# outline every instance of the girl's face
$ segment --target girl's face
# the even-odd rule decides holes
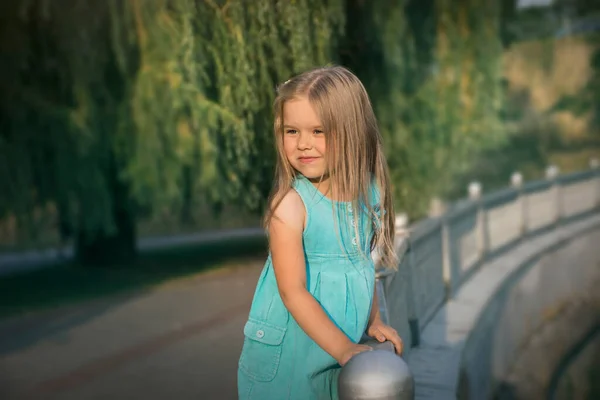
[[[320,119],[306,96],[302,96],[286,101],[283,107],[283,143],[285,155],[293,168],[312,181],[319,181],[326,172],[326,145],[325,134]]]

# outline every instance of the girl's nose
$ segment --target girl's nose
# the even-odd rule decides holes
[[[298,142],[297,146],[299,150],[304,150],[312,148],[312,135],[310,134],[304,133],[300,133],[298,138]]]

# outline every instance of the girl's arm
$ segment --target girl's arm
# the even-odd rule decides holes
[[[290,190],[285,196],[275,211],[269,227],[269,242],[274,271],[280,295],[284,304],[298,324],[306,333],[315,342],[342,365],[346,363],[351,356],[361,351],[370,350],[370,347],[353,343],[330,319],[321,306],[306,288],[306,268],[302,241],[305,219],[305,210],[302,200],[296,191]]]

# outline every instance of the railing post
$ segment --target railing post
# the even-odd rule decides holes
[[[528,212],[527,206],[528,206],[526,197],[524,196],[523,189],[523,175],[517,171],[512,174],[511,179],[511,185],[517,192],[517,203],[520,209],[520,238],[522,238],[526,235],[527,229],[527,210]]]
[[[596,208],[600,209],[600,160],[597,158],[591,158],[589,162],[590,169],[594,170],[596,172],[595,175],[596,188],[595,199],[595,204]]]
[[[376,281],[375,281],[377,296],[378,304],[379,306],[380,316],[383,322],[389,326],[390,322],[387,304],[384,285],[382,280],[385,280],[387,276],[381,276],[380,274],[376,274]]]
[[[370,346],[374,350],[361,353],[351,358],[341,371],[338,380],[338,394],[340,400],[414,400],[414,378],[406,363],[401,357],[396,355],[393,344],[388,341],[381,343],[364,335],[362,343]],[[376,288],[378,296],[381,317],[384,323],[390,323],[384,284],[384,280],[390,276],[389,272],[379,271],[376,275]],[[395,222],[397,236],[404,240],[408,241],[408,218],[406,214],[397,214]],[[379,254],[375,253],[374,258],[378,264]]]
[[[413,254],[411,250],[411,244],[409,234],[409,220],[407,214],[397,214],[395,222],[396,230],[396,237],[400,237],[405,240],[406,250],[405,254],[407,271],[403,271],[401,272],[407,280],[407,293],[406,297],[407,301],[408,318],[408,322],[411,338],[411,346],[418,346],[420,339],[419,320],[416,315],[415,306],[415,294],[412,277],[413,270]]]
[[[489,242],[487,214],[484,209],[481,199],[482,188],[480,182],[473,182],[469,184],[468,189],[469,198],[477,204],[477,220],[479,260],[483,260],[487,254],[489,249]]]
[[[559,224],[563,214],[562,209],[562,202],[560,186],[558,182],[557,178],[559,174],[559,168],[554,165],[550,165],[546,170],[546,179],[550,180],[552,185],[551,187],[554,194],[555,217],[554,215],[555,224]]]
[[[409,242],[409,248],[406,255],[409,271],[410,271],[409,282],[408,304],[407,305],[409,315],[408,316],[409,327],[411,334],[411,347],[420,346],[420,336],[421,330],[419,315],[417,315],[416,306],[416,301],[417,293],[413,285],[413,274],[415,271],[416,265],[414,253],[412,250],[412,246]]]
[[[443,278],[445,289],[445,296],[446,300],[450,299],[452,295],[452,272],[451,267],[450,244],[450,235],[447,216],[443,216],[441,220],[442,253],[442,258]]]
[[[398,236],[406,237],[408,234],[408,226],[409,224],[408,215],[404,213],[398,213],[395,218],[395,235]]]

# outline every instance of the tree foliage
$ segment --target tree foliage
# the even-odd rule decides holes
[[[127,175],[132,184],[135,197],[151,204],[171,204],[181,198],[181,188],[188,184],[215,204],[242,198],[244,206],[255,210],[260,208],[265,189],[271,184],[272,147],[270,117],[276,85],[297,72],[332,60],[335,30],[343,23],[342,3],[334,1],[327,3],[318,1],[274,2],[266,0],[247,2],[232,1],[221,4],[210,1],[174,0],[169,2],[130,2],[128,8],[134,17],[140,52],[140,68],[132,90],[131,103],[137,138]],[[189,181],[182,184],[181,165],[190,168]]]
[[[0,178],[2,193],[0,213],[18,215],[23,231],[34,232],[33,215],[49,206],[56,207],[65,230],[77,232],[83,254],[97,244],[95,255],[121,242],[130,254],[135,239],[135,221],[141,214],[180,208],[185,219],[200,199],[213,205],[216,211],[225,204],[234,204],[255,212],[261,211],[272,181],[273,149],[271,104],[278,84],[306,68],[332,63],[346,64],[366,83],[384,134],[399,207],[418,217],[426,210],[429,198],[442,193],[451,176],[466,167],[470,153],[496,142],[503,134],[498,118],[503,96],[500,86],[501,29],[498,6],[491,2],[435,0],[398,2],[350,0],[257,0],[249,2],[234,0],[109,0],[102,2],[33,0],[4,2],[2,12],[0,102]]]
[[[504,138],[500,114],[503,101],[501,66],[502,47],[499,6],[493,2],[462,1],[457,3],[447,0],[432,0],[408,3],[406,7],[398,7],[382,0],[370,2],[356,1],[353,5],[355,20],[348,23],[349,31],[347,35],[353,48],[345,62],[355,68],[370,90],[385,138],[386,146],[399,206],[413,217],[420,217],[428,210],[430,198],[444,194],[453,176],[465,170],[469,165],[473,153],[495,144]]]
[[[590,126],[594,135],[600,138],[600,46],[597,45],[600,41],[600,35],[596,34],[589,37],[588,40],[594,44],[595,48],[589,60],[591,73],[590,79],[585,87],[576,95],[565,95],[558,100],[550,110],[551,112],[558,111],[571,111],[574,115],[579,116],[589,115],[590,119]]]

